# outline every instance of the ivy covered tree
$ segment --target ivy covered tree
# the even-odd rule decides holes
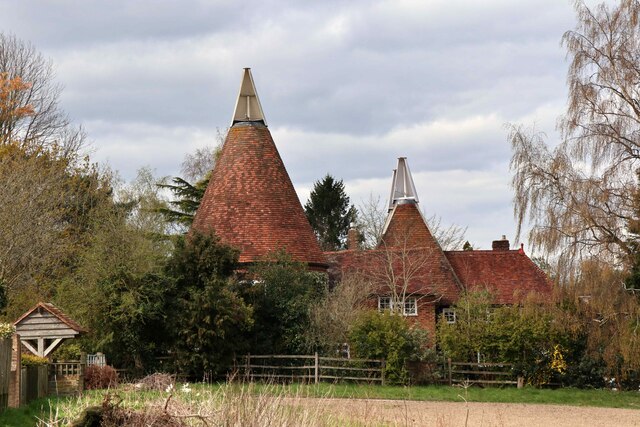
[[[321,181],[315,182],[314,187],[305,206],[305,213],[317,237],[323,250],[337,250],[346,248],[346,239],[350,224],[356,222],[357,216],[357,209],[350,204],[350,200],[345,191],[343,180],[336,181],[331,175],[327,174]]]
[[[250,271],[252,285],[247,286],[248,280],[241,285],[241,292],[245,301],[253,308],[254,325],[249,334],[249,339],[252,353],[275,354],[307,354],[315,349],[315,343],[310,333],[312,308],[325,297],[327,290],[327,278],[323,273],[309,272],[303,263],[295,262],[286,252],[282,251],[271,254],[263,261],[256,264]]]
[[[170,313],[170,329],[174,342],[174,354],[179,368],[194,378],[201,378],[204,373],[221,373],[230,365],[236,355],[244,353],[249,349],[244,345],[246,334],[253,324],[251,307],[246,304],[235,290],[235,280],[233,273],[237,265],[238,251],[221,243],[216,236],[194,233],[179,240],[174,253],[168,264],[168,274],[176,279],[176,291]]]

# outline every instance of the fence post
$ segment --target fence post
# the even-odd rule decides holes
[[[315,384],[318,384],[319,380],[319,358],[317,350],[315,353],[315,372],[314,376]]]
[[[250,360],[251,358],[250,353],[247,353],[246,357],[245,374],[245,379],[249,381],[251,381],[251,364]]]
[[[381,362],[381,385],[385,386],[384,385],[385,381],[385,372],[386,364],[385,359],[382,359]]]
[[[12,338],[5,338],[0,340],[0,411],[4,411],[8,408],[11,371],[12,357]]]
[[[9,406],[17,408],[21,406],[21,391],[22,387],[21,382],[22,378],[21,371],[21,343],[19,334],[14,334],[12,338],[11,376],[9,394]]]
[[[449,384],[451,387],[452,383],[452,365],[451,358],[448,358],[448,362],[449,380]]]

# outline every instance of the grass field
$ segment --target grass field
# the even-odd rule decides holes
[[[252,416],[252,411],[261,414],[269,413],[276,425],[285,424],[293,425],[321,417],[323,425],[363,425],[356,421],[332,417],[322,413],[323,402],[334,398],[383,399],[417,401],[460,402],[486,402],[563,405],[640,409],[640,392],[617,392],[602,390],[511,388],[492,388],[433,386],[417,387],[374,386],[349,384],[289,385],[285,386],[254,384],[247,385],[235,384],[190,384],[188,393],[178,386],[172,394],[171,406],[185,417],[196,408],[204,414],[224,414],[235,419]],[[104,399],[106,391],[91,391],[78,398],[42,399],[20,409],[10,409],[0,415],[0,427],[35,426],[39,419],[44,421],[39,425],[61,426],[78,417],[85,407],[100,404]],[[118,399],[123,398],[121,406],[140,410],[150,407],[163,407],[170,393],[164,392],[136,391],[130,387],[109,391]],[[238,407],[248,408],[244,414],[236,413]],[[308,398],[314,405],[298,405]],[[238,423],[252,423],[251,419],[242,418]],[[279,417],[284,417],[291,422],[283,423]],[[203,425],[197,423],[195,418],[193,425]]]
[[[359,398],[392,399],[428,401],[463,401],[462,397],[471,402],[552,404],[563,405],[640,409],[640,392],[622,392],[607,390],[577,389],[572,388],[550,389],[541,389],[529,387],[518,389],[514,387],[504,388],[493,387],[489,388],[470,387],[466,389],[461,387],[437,386],[409,387],[346,384],[339,385],[321,384],[317,385],[296,385],[286,386],[291,390],[299,390],[298,394],[318,397]]]

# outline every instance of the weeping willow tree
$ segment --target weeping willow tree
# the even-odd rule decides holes
[[[510,135],[513,151],[511,167],[513,173],[512,184],[515,191],[514,212],[519,225],[518,234],[525,225],[531,226],[529,241],[535,248],[555,256],[557,277],[563,285],[555,315],[557,324],[566,327],[573,340],[570,344],[574,372],[601,382],[603,377],[612,378],[619,387],[637,388],[640,381],[640,302],[636,285],[640,263],[639,248],[640,193],[637,174],[640,165],[640,1],[622,0],[614,6],[602,4],[590,10],[582,1],[575,4],[578,21],[575,29],[564,34],[562,41],[569,59],[568,82],[569,91],[567,109],[558,122],[561,140],[553,149],[548,146],[543,133],[516,125],[511,126]],[[592,369],[581,373],[584,366]]]
[[[546,144],[544,133],[518,125],[511,125],[509,136],[513,151],[511,169],[513,173],[512,184],[515,191],[514,213],[518,223],[518,236],[525,225],[530,225],[529,241],[537,249],[556,255],[561,266],[570,271],[582,261],[595,257],[622,268],[628,268],[634,257],[634,239],[628,232],[629,225],[637,215],[633,200],[638,187],[636,176],[640,158],[640,31],[638,23],[640,3],[634,0],[623,0],[615,6],[601,4],[590,10],[581,0],[575,4],[578,21],[575,29],[564,34],[562,41],[570,61],[567,80],[569,88],[568,106],[558,125],[562,141],[553,149]]]

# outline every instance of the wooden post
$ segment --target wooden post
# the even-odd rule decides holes
[[[315,369],[314,380],[315,384],[318,384],[319,380],[319,358],[318,353],[316,350],[314,359],[315,361]]]
[[[5,338],[0,340],[0,411],[3,411],[7,409],[9,400],[9,393],[11,373],[12,353],[12,338]]]
[[[524,386],[524,377],[522,376],[518,376],[517,379],[517,387],[518,389],[522,389]]]
[[[386,364],[385,359],[382,359],[381,364],[381,385],[385,386],[384,385],[385,381],[385,372]]]
[[[452,383],[452,365],[451,358],[448,358],[448,362],[449,380],[449,384],[451,387]]]
[[[48,393],[48,365],[39,365],[37,368],[37,376],[38,380],[37,385],[37,398],[47,397]]]
[[[12,338],[11,374],[9,392],[9,406],[15,408],[20,407],[21,403],[21,381],[22,377],[21,372],[21,343],[19,334],[14,334]]]
[[[245,373],[245,380],[249,380],[249,382],[251,378],[250,375],[250,354],[249,352],[246,356]]]

